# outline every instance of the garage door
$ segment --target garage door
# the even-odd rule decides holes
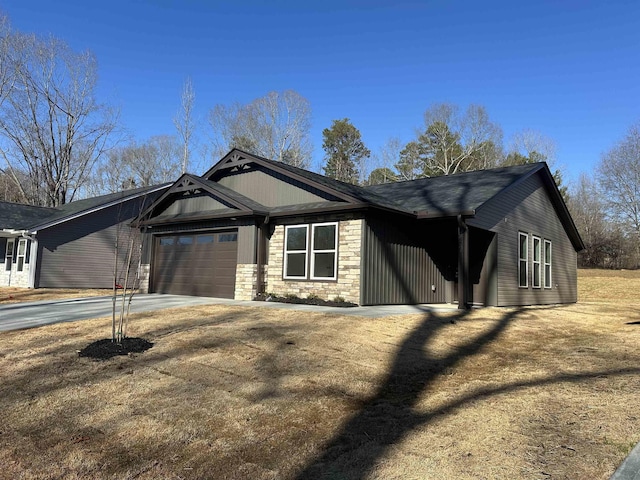
[[[237,231],[232,232],[212,232],[208,233],[171,235],[156,237],[154,261],[152,271],[152,288],[154,292],[186,295],[207,296],[226,298],[234,298],[237,257]]]

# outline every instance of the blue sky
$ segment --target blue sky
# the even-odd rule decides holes
[[[502,126],[506,139],[521,129],[535,129],[557,142],[557,163],[564,167],[567,180],[575,180],[581,172],[591,172],[603,153],[612,147],[640,117],[640,2],[628,0],[608,1],[573,0],[559,1],[333,1],[312,2],[296,1],[152,1],[0,0],[0,8],[19,31],[54,35],[67,41],[74,49],[91,49],[99,60],[99,100],[120,106],[123,125],[141,140],[156,134],[175,134],[173,123],[184,78],[191,76],[196,94],[196,113],[202,123],[201,142],[207,142],[207,112],[217,103],[247,102],[270,91],[295,90],[311,102],[313,117],[314,164],[322,161],[322,131],[335,119],[348,117],[361,132],[366,145],[374,152],[392,135],[408,142],[422,122],[424,110],[433,103],[450,102],[464,107],[472,103],[486,106],[491,119]]]

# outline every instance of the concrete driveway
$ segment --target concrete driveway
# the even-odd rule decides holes
[[[217,298],[186,296],[163,294],[139,294],[134,296],[131,305],[131,313],[159,310],[176,307],[217,304],[289,309],[319,313],[333,313],[341,315],[351,315],[377,318],[392,315],[400,315],[422,313],[439,310],[451,310],[457,307],[450,305],[388,305],[353,307],[349,308],[267,302],[243,301]],[[0,307],[0,331],[5,331],[29,328],[55,323],[66,322],[112,316],[112,296],[103,296],[72,299],[11,304]]]
[[[100,297],[92,297],[11,304],[0,307],[0,331],[5,331],[29,328],[60,322],[69,322],[91,318],[108,317],[112,316],[112,296],[102,296]],[[158,310],[168,308],[219,303],[219,299],[211,298],[173,295],[148,294],[134,296],[131,305],[131,313]]]

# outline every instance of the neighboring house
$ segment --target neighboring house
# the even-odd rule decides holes
[[[539,163],[366,187],[359,187],[234,149],[201,177],[184,174],[139,217],[139,223],[150,242],[142,257],[145,291],[249,299],[261,293],[315,295],[327,299],[341,298],[359,304],[450,303],[488,305],[516,305],[565,303],[577,301],[576,259],[583,244],[546,164]]]
[[[139,237],[130,227],[131,221],[169,186],[160,185],[75,201],[56,208],[37,207],[0,201],[0,286],[94,288],[112,288],[114,284],[115,246],[117,237],[120,242],[117,264],[120,272],[115,283],[123,283],[125,262],[129,246],[129,239]]]

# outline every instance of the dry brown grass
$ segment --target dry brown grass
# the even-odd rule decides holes
[[[369,319],[254,308],[207,306],[136,315],[130,333],[156,342],[153,348],[141,355],[98,362],[78,357],[76,351],[109,332],[109,320],[93,320],[0,334],[0,478],[261,479],[330,478],[361,479],[484,479],[503,478],[603,479],[609,476],[639,438],[640,424],[640,324],[640,308],[636,305],[596,302],[558,307],[476,310],[464,315],[454,312]],[[621,287],[627,278],[609,277]]]
[[[111,295],[113,290],[103,289],[73,289],[51,288],[32,289],[16,287],[0,287],[0,304],[6,304],[26,302],[50,300],[55,300],[72,298]]]

